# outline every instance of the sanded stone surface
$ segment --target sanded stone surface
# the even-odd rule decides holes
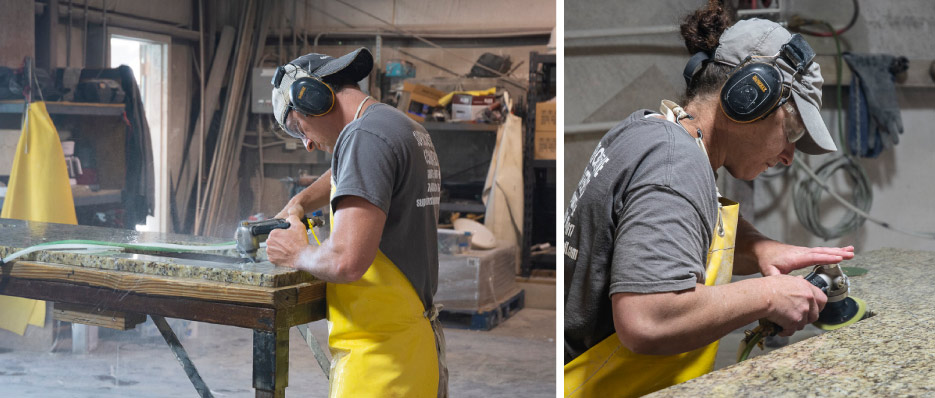
[[[935,324],[935,306],[931,295],[935,290],[935,252],[892,249],[882,249],[856,256],[854,260],[841,263],[846,267],[861,267],[870,270],[866,275],[851,277],[850,294],[864,300],[876,315],[856,323],[788,346],[655,393],[650,397],[720,396],[731,397],[866,397],[935,396]]]
[[[236,250],[223,252],[207,252],[213,255],[225,256],[230,259],[214,258],[223,261],[177,258],[155,252],[144,254],[118,252],[72,253],[65,251],[41,251],[29,254],[19,259],[67,265],[161,276],[179,277],[253,286],[270,287],[280,287],[315,280],[310,274],[285,267],[278,267],[267,261],[255,263],[238,260]],[[6,256],[16,251],[43,243],[64,240],[91,240],[120,243],[144,244],[148,243],[203,244],[213,244],[224,243],[221,239],[188,235],[139,232],[131,230],[60,224],[44,223],[7,219],[0,219],[0,256]],[[265,252],[261,249],[259,259],[265,259]]]

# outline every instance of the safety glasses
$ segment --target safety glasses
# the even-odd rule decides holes
[[[293,104],[289,104],[289,108],[284,119],[284,123],[280,126],[288,135],[292,137],[303,141],[307,139],[304,133],[301,131],[295,118],[290,119],[289,116],[293,112],[292,105]]]
[[[789,143],[794,143],[803,137],[806,133],[806,129],[802,120],[798,113],[797,109],[790,103],[786,102],[782,106],[786,114],[782,123],[783,130]]]

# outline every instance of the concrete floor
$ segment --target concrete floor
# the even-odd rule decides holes
[[[138,330],[103,333],[96,349],[85,355],[20,349],[15,346],[0,347],[0,396],[57,398],[112,397],[175,397],[198,396],[163,339],[141,324]],[[448,347],[447,356],[450,375],[450,395],[454,397],[555,397],[555,311],[525,308],[494,329],[486,332],[452,329],[445,329]],[[175,330],[205,382],[216,397],[253,397],[252,378],[252,330],[202,323],[197,323],[192,337],[185,337],[185,331]],[[294,327],[291,333],[288,396],[327,397],[327,383],[310,350]],[[320,342],[326,341],[326,324],[321,321],[311,324],[310,329]]]

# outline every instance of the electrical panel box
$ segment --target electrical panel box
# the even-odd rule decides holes
[[[276,69],[274,68],[254,68],[252,75],[252,97],[251,112],[257,114],[272,114],[273,110],[271,97],[272,89],[271,81]]]

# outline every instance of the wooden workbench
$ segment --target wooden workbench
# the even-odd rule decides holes
[[[50,301],[92,310],[97,313],[109,311],[184,319],[254,329],[253,383],[257,397],[282,397],[288,382],[289,327],[325,318],[324,283],[305,273],[289,268],[277,267],[268,262],[251,263],[238,260],[233,252],[219,252],[182,258],[158,252],[140,253],[103,252],[87,254],[47,251],[28,254],[0,268],[0,294]],[[191,244],[220,243],[217,239],[183,235],[150,233],[84,226],[41,223],[0,218],[0,257],[36,244],[67,239],[81,239],[144,244],[148,242]]]

